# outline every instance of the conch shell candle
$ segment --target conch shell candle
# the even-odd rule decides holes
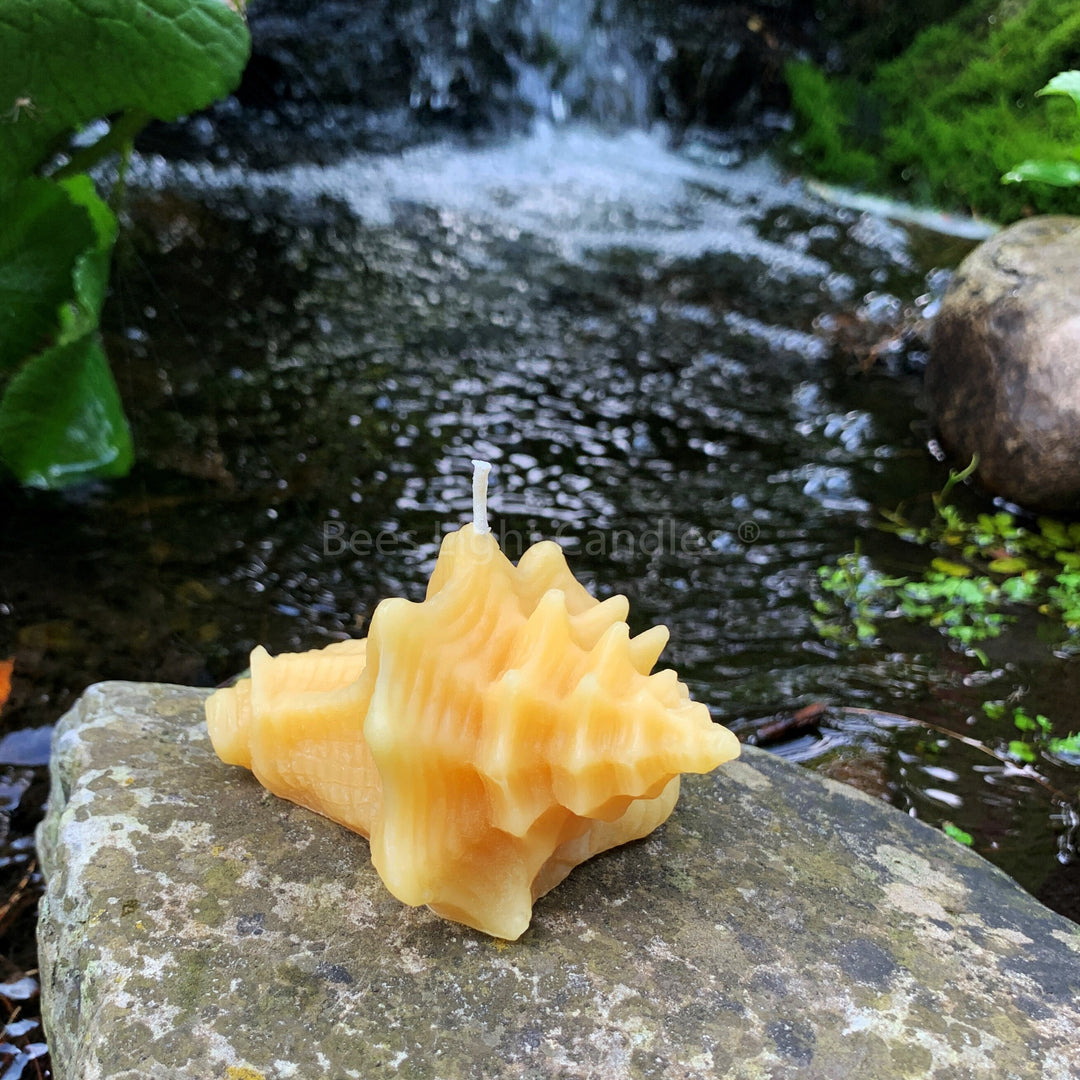
[[[608,848],[647,835],[675,808],[681,772],[706,772],[739,754],[737,738],[716,723],[670,670],[650,673],[669,635],[662,625],[630,638],[623,595],[599,602],[574,578],[558,545],[543,541],[527,550],[515,568],[486,527],[485,469],[477,468],[475,522],[445,537],[423,603],[387,598],[374,612],[368,638],[271,658],[260,646],[251,655],[251,676],[207,699],[208,729],[221,760],[249,768],[266,788],[369,837],[373,864],[395,897],[499,937],[515,940],[529,926],[533,901],[557,885],[577,864]]]

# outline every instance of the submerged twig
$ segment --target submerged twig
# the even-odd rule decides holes
[[[815,729],[820,719],[827,711],[828,707],[824,703],[816,702],[801,708],[790,714],[777,716],[759,727],[753,734],[753,744],[761,747],[768,746]]]
[[[1035,780],[1061,802],[1068,803],[1070,799],[1030,764],[1020,766],[1009,756],[995,750],[980,740],[964,735],[933,722],[883,710],[857,707],[841,706],[839,711],[873,719],[880,717],[911,724],[924,726],[981,752],[1008,766],[1018,775]]]

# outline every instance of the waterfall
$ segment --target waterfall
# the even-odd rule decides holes
[[[165,135],[167,152],[267,167],[300,158],[326,163],[356,150],[392,151],[449,134],[467,138],[519,131],[532,124],[583,120],[611,131],[663,120],[678,130],[694,124],[721,126],[758,119],[771,104],[783,104],[782,62],[806,36],[806,0],[763,0],[754,6],[702,0],[341,0],[250,0],[253,57],[238,93],[214,112],[186,123],[179,147],[175,130]]]

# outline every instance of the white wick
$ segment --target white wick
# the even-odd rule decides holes
[[[473,516],[474,532],[478,535],[484,535],[490,532],[487,513],[487,493],[488,479],[492,466],[490,462],[476,459],[472,459],[473,471]]]

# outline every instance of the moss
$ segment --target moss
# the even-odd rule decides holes
[[[846,183],[857,183],[875,186],[886,180],[878,157],[863,148],[866,141],[858,129],[857,119],[860,109],[860,97],[865,103],[867,96],[853,80],[830,79],[811,62],[789,64],[786,75],[799,115],[814,118],[802,128],[800,144],[801,152],[825,176]]]
[[[1036,99],[1035,94],[1056,72],[1080,65],[1080,11],[1073,0],[973,0],[943,24],[926,28],[900,56],[881,66],[868,78],[828,76],[807,62],[789,67],[788,78],[798,122],[798,151],[808,168],[829,180],[900,192],[913,199],[1011,222],[1026,212],[1080,212],[1080,192],[1037,184],[1001,185],[1000,175],[1026,158],[1066,159],[1080,141],[1075,109],[1068,101]]]

